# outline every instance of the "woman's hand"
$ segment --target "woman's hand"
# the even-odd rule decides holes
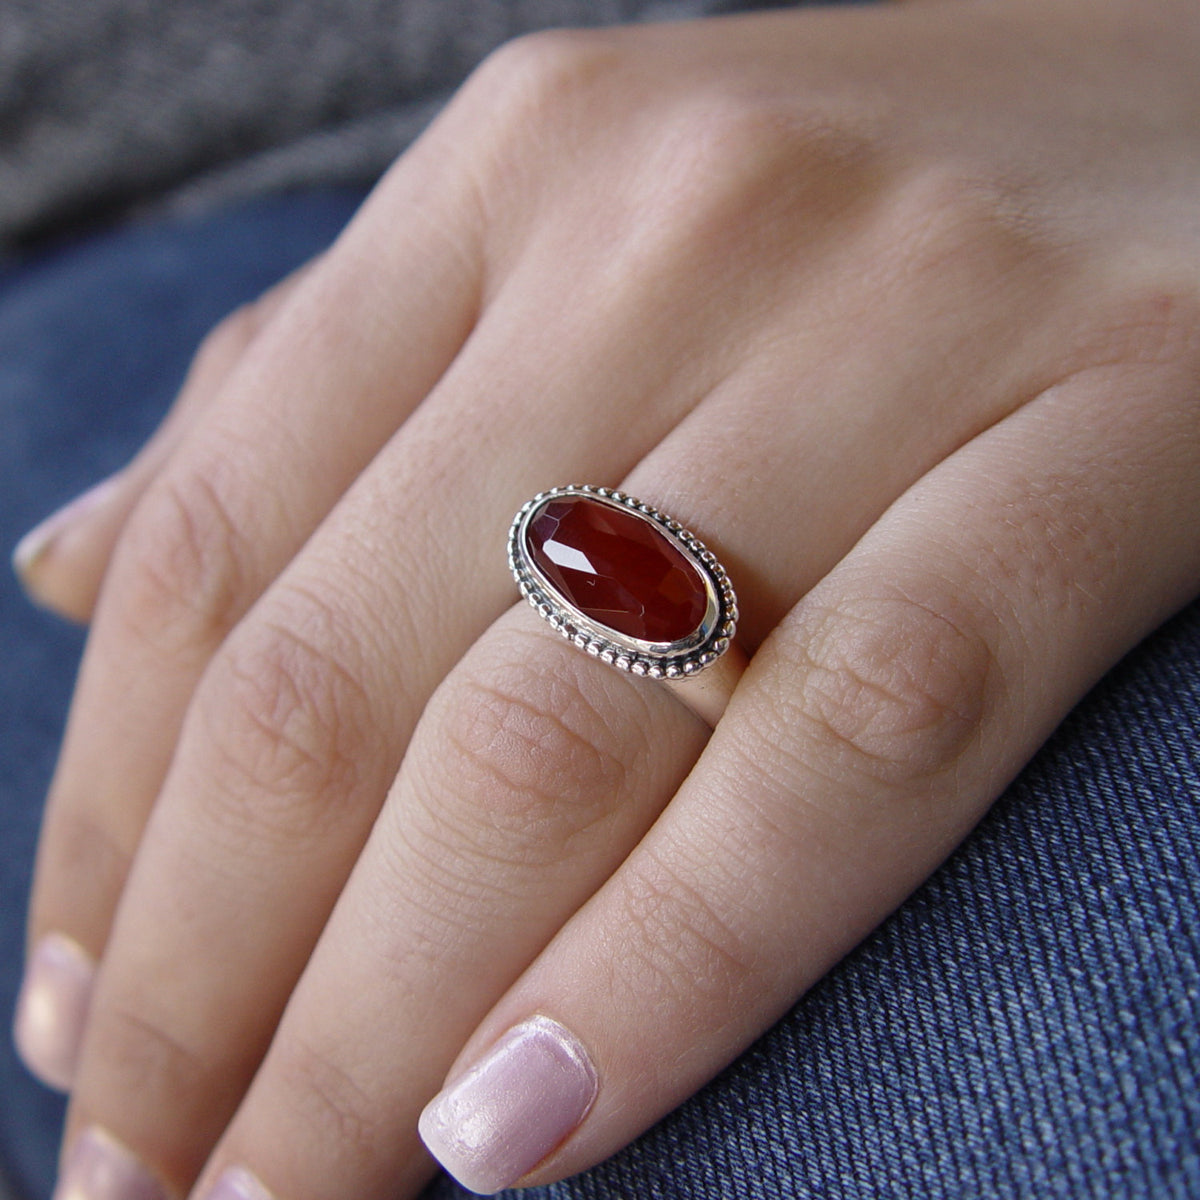
[[[250,1200],[260,1183],[282,1200],[411,1195],[431,1171],[417,1138],[417,1115],[450,1077],[422,1126],[450,1169],[480,1189],[561,1178],[614,1152],[716,1073],[934,870],[1097,675],[1200,587],[1200,225],[1200,15],[1172,0],[1034,0],[809,12],[521,40],[493,57],[379,188],[330,254],[215,342],[169,435],[28,569],[32,590],[82,613],[111,554],[42,839],[19,1039],[33,1068],[73,1088],[65,1163],[76,1196],[154,1195],[131,1155],[168,1190]],[[537,490],[571,481],[618,485],[675,515],[720,553],[738,588],[750,666],[713,734],[669,692],[579,654],[517,603],[502,551],[511,514]]]

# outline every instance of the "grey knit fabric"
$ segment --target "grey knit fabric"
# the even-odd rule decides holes
[[[77,221],[104,217],[139,202],[208,205],[269,190],[319,183],[367,184],[411,140],[453,88],[488,51],[515,35],[538,28],[700,15],[766,5],[734,0],[196,0],[0,0],[0,249]]]

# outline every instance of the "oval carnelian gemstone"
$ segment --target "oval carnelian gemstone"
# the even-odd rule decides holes
[[[527,550],[534,563],[562,597],[591,620],[624,635],[652,643],[670,643],[689,638],[700,626],[707,608],[707,592],[700,571],[652,520],[631,510],[590,497],[577,495],[552,498],[531,518],[526,531]]]

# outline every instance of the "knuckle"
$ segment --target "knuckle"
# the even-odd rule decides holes
[[[621,973],[634,993],[629,1002],[667,1002],[675,1011],[731,1007],[762,978],[762,966],[731,920],[721,914],[701,887],[687,881],[683,873],[667,866],[658,855],[647,849],[640,857],[638,869],[626,873],[621,897],[622,915],[630,932],[622,938],[622,955],[633,967]]]
[[[35,924],[44,929],[79,928],[82,921],[102,941],[107,936],[112,910],[127,878],[140,832],[130,813],[101,809],[74,799],[51,808],[53,815],[47,825],[44,849],[44,874],[54,882],[48,893],[39,893]]]
[[[613,35],[602,30],[552,29],[527,34],[510,40],[491,53],[475,71],[467,84],[467,98],[476,98],[507,127],[515,131],[541,126],[565,116],[588,92],[593,82],[602,76],[612,64],[615,51]]]
[[[946,162],[923,165],[899,179],[887,210],[886,230],[887,260],[906,287],[924,284],[937,289],[938,294],[959,295],[958,288],[979,287],[982,280],[1011,285],[1011,281],[1064,274],[1067,266],[1070,244],[1054,234],[1019,191],[993,172],[967,163]]]
[[[823,197],[842,208],[855,189],[847,185],[866,176],[879,156],[878,139],[870,122],[852,114],[800,106],[768,96],[710,91],[681,101],[661,132],[669,168],[653,167],[679,197],[683,216],[689,208],[720,217],[744,219],[755,214],[762,220],[774,216],[794,222],[797,203],[802,201],[809,219],[820,209]],[[720,224],[725,232],[730,222]]]
[[[788,631],[784,652],[786,668],[776,679],[771,736],[777,746],[800,745],[808,766],[843,785],[857,783],[866,794],[903,792],[952,768],[971,743],[989,705],[997,679],[994,657],[985,638],[962,627],[935,607],[898,594],[864,599],[835,608],[811,608],[799,624]]]
[[[322,835],[343,818],[347,797],[361,790],[366,765],[379,757],[374,716],[362,669],[344,635],[338,635],[338,617],[318,596],[305,594],[289,601],[276,592],[264,617],[233,634],[203,681],[198,698],[206,745],[213,759],[211,801],[236,828],[276,825],[288,836]]]
[[[596,123],[586,115],[600,103],[599,81],[612,78],[617,38],[610,30],[548,30],[513,39],[492,53],[477,69],[460,92],[453,108],[465,118],[469,144],[474,148],[468,173],[475,210],[492,237],[504,242],[504,231],[526,228],[521,214],[539,211],[538,200],[549,181],[548,170],[558,179],[565,156],[573,156]]]
[[[750,238],[762,224],[766,213],[765,200],[773,185],[782,186],[790,168],[790,152],[767,113],[737,98],[705,96],[679,105],[654,133],[645,167],[634,185],[642,196],[638,226],[644,233],[631,244],[635,264],[645,251],[638,241],[649,239],[666,261],[691,261],[702,269],[712,269],[703,251],[710,248],[725,264],[740,262],[740,253],[730,240]]]
[[[168,653],[180,653],[199,643],[219,643],[241,614],[248,576],[245,547],[236,518],[221,495],[221,472],[193,468],[166,476],[151,490],[135,515],[122,545],[123,595],[116,611],[132,633]]]
[[[661,280],[677,280],[673,296],[694,307],[696,288],[710,288],[712,279],[767,308],[777,310],[780,293],[792,293],[814,257],[814,251],[836,231],[844,236],[848,196],[865,205],[877,194],[882,173],[880,139],[870,119],[853,113],[800,106],[769,95],[741,94],[709,86],[682,97],[671,97],[653,123],[638,119],[629,136],[620,198],[601,226],[611,240],[610,275],[637,294],[650,285],[661,303]],[[804,213],[803,229],[798,228],[796,213]]]
[[[263,314],[260,302],[250,302],[239,307],[228,314],[215,325],[202,340],[193,360],[193,373],[210,372],[221,373],[239,358],[255,339],[263,324]]]
[[[507,638],[464,661],[463,667],[437,699],[430,729],[435,744],[421,743],[419,755],[422,773],[429,776],[421,790],[438,798],[439,818],[454,821],[461,831],[473,829],[490,856],[516,855],[527,862],[531,846],[539,845],[558,856],[569,842],[613,811],[646,747],[622,745],[629,731],[606,719],[574,665],[553,646],[554,661],[547,670],[544,638],[538,636],[534,655],[525,636]]]
[[[351,1176],[362,1177],[365,1166],[379,1155],[388,1142],[386,1119],[380,1105],[355,1078],[351,1070],[339,1064],[336,1046],[326,1050],[292,1032],[272,1060],[277,1086],[274,1090],[287,1107],[290,1127],[302,1129],[305,1135],[314,1138]]]
[[[186,1097],[204,1094],[215,1081],[215,1065],[209,1056],[190,1046],[161,1014],[152,1014],[147,1010],[144,994],[126,994],[107,995],[95,1014],[94,1028],[89,1021],[89,1045],[97,1047],[103,1073],[119,1081],[136,1081],[139,1088],[151,1095]],[[124,1086],[110,1089],[116,1095],[122,1094]]]

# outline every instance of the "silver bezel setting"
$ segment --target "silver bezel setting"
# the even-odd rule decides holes
[[[523,597],[559,634],[587,653],[632,674],[654,678],[681,678],[695,675],[716,661],[728,648],[734,636],[738,614],[734,589],[715,555],[687,529],[652,506],[617,490],[587,485],[569,485],[538,493],[519,510],[511,525],[508,542],[508,562]],[[691,562],[704,582],[707,600],[705,615],[698,629],[686,639],[668,643],[653,643],[631,637],[595,621],[569,603],[546,578],[527,550],[526,532],[537,511],[552,500],[571,496],[584,496],[618,508],[626,509],[656,524],[669,541]]]

